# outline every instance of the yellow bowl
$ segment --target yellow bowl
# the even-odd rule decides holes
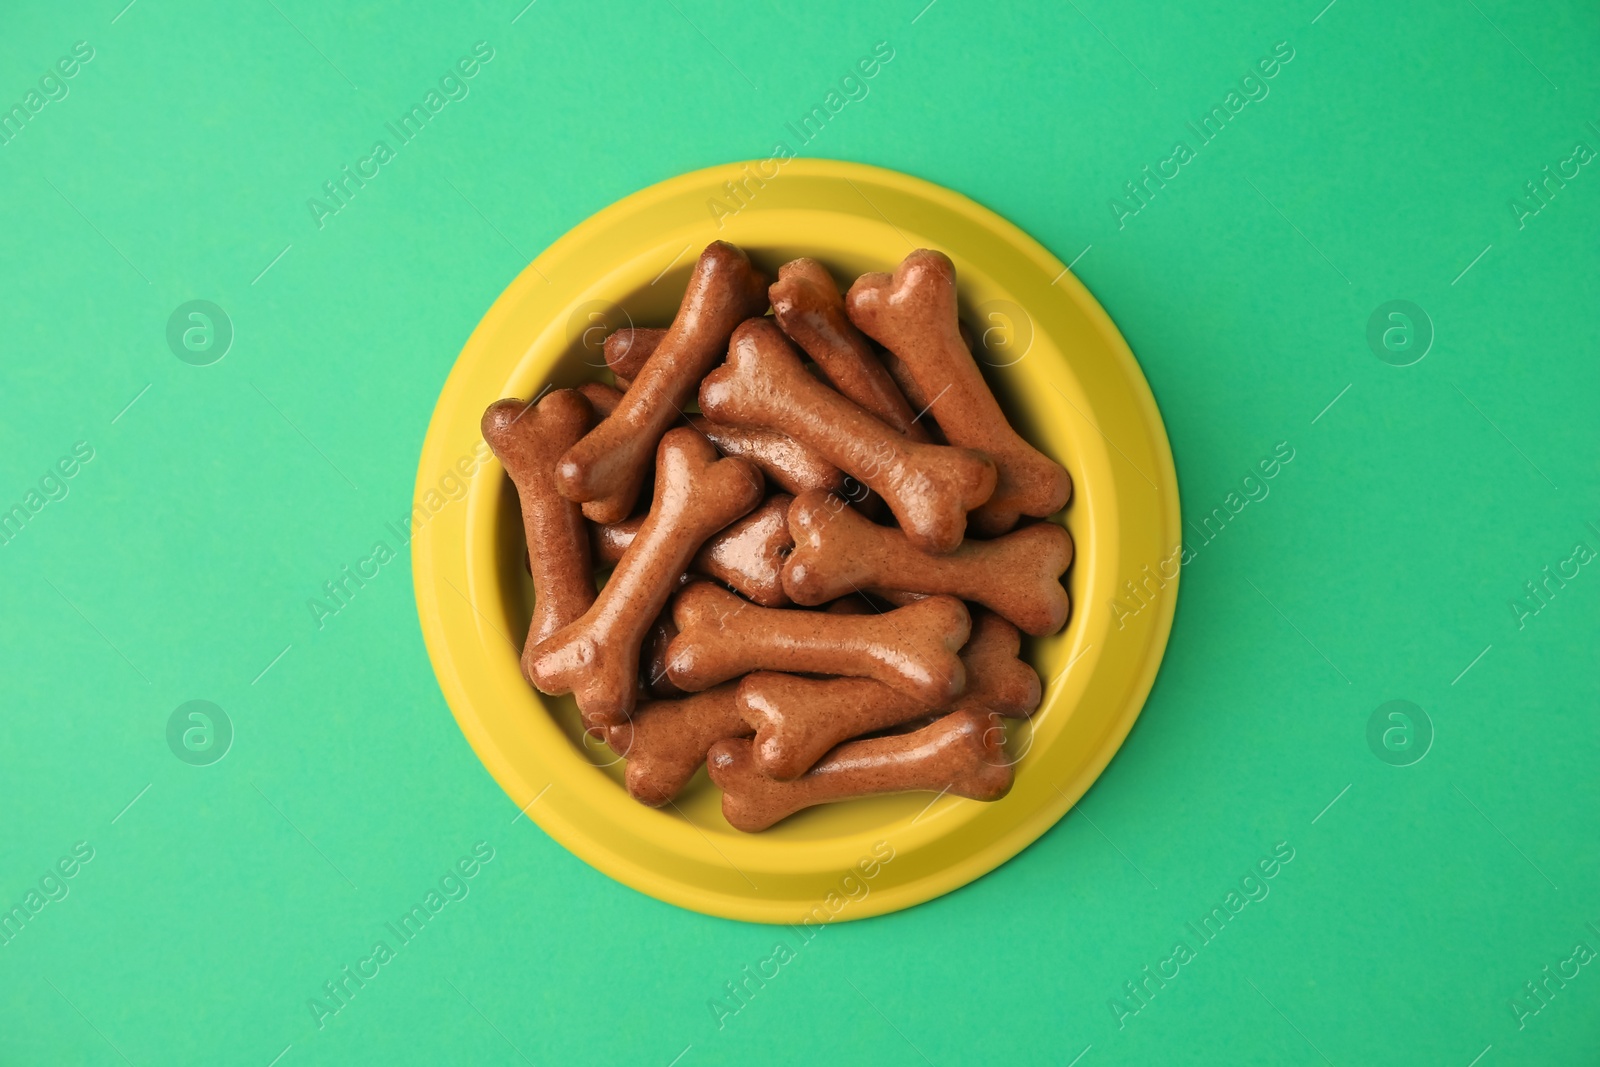
[[[946,893],[1001,865],[1052,826],[1086,790],[1119,747],[1142,706],[1164,651],[1175,603],[1180,523],[1175,474],[1164,427],[1141,370],[1109,317],[1059,260],[1010,223],[959,194],[897,172],[848,163],[793,158],[720,166],[677,177],[631,195],[581,223],[537,258],[496,300],[467,342],[442,390],[421,452],[412,565],[422,631],[443,693],[474,751],[515,804],[565,847],[602,872],[644,893],[699,912],[749,921],[817,924],[892,912]],[[844,282],[867,270],[889,270],[916,246],[940,249],[956,263],[965,319],[986,333],[988,375],[1018,431],[1069,469],[1076,488],[1063,520],[1078,547],[1068,581],[1075,611],[1065,631],[1024,648],[1045,683],[1044,703],[1032,721],[1012,725],[1008,750],[1017,763],[1014,788],[998,803],[916,793],[857,800],[806,811],[759,835],[736,832],[721,818],[719,793],[701,773],[675,806],[656,811],[634,801],[621,789],[621,762],[602,746],[584,741],[570,698],[549,699],[532,690],[519,674],[518,655],[532,609],[518,512],[511,484],[480,439],[479,416],[492,400],[602,377],[598,341],[615,325],[669,323],[698,250],[714,239],[732,240],[769,272],[793,256],[819,257]],[[459,504],[446,492],[464,475],[469,487]]]

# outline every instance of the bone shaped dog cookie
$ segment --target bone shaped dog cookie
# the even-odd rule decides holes
[[[971,450],[913,442],[805,372],[800,359],[776,325],[764,318],[744,322],[734,333],[726,364],[709,374],[699,392],[701,408],[713,421],[777,430],[809,446],[883,497],[911,541],[924,551],[938,553],[952,551],[963,539],[968,511],[986,501],[995,489],[995,466],[985,455]]]
[[[674,603],[674,621],[680,631],[668,649],[668,675],[681,688],[693,692],[758,669],[873,678],[934,708],[958,696],[965,686],[965,668],[957,654],[970,634],[970,617],[961,601],[937,595],[881,615],[856,615],[758,607],[710,583],[696,582],[682,589]]]
[[[909,254],[892,275],[871,272],[857,279],[846,298],[847,310],[855,325],[896,354],[915,378],[921,395],[928,398],[933,418],[951,444],[978,449],[993,458],[1000,476],[993,497],[973,515],[974,528],[987,536],[1010,530],[1020,515],[1045,517],[1063,508],[1071,495],[1071,479],[1063,468],[1027,443],[1010,426],[959,333],[954,267],[946,255],[921,248]]]
[[[601,419],[609,417],[621,400],[622,392],[617,389],[599,382],[586,382],[578,386],[578,391],[588,399],[597,417]]]
[[[755,732],[753,755],[762,772],[781,781],[801,775],[841,741],[927,716],[931,708],[871,679],[841,677],[817,679],[773,672],[748,674],[738,686],[738,709]],[[967,671],[967,689],[940,711],[972,710],[1016,718],[1030,715],[1038,706],[1042,690],[1036,671],[1017,657],[1021,638],[1016,628],[992,613],[980,612],[974,616],[972,636],[960,654]]]
[[[908,365],[891,351],[885,350],[881,355],[881,361],[909,403],[919,412],[927,412],[931,407],[931,399],[924,395]],[[959,336],[969,352],[976,351],[977,340],[964,321],[959,324]],[[930,438],[936,440],[946,440],[937,434],[936,425],[929,428]],[[918,424],[925,425],[925,419]]]
[[[590,381],[576,387],[590,402],[599,421],[610,416],[620,402],[623,394],[618,388],[599,382]],[[648,494],[651,490],[648,475],[642,491]],[[587,517],[588,512],[596,509],[593,505],[585,504],[583,508]]]
[[[832,601],[822,609],[830,613],[854,615],[873,614],[879,613],[879,609],[863,594],[855,593]]]
[[[828,269],[815,259],[801,258],[783,265],[768,292],[776,320],[784,332],[810,356],[825,377],[839,392],[891,427],[917,441],[928,441],[928,435],[868,341],[847,317],[842,296]]]
[[[728,584],[747,598],[761,606],[774,608],[787,606],[791,601],[782,587],[781,572],[783,560],[793,545],[787,522],[787,511],[792,499],[785,494],[774,494],[752,512],[706,544],[694,559],[697,569]]]
[[[713,782],[723,790],[723,814],[732,827],[747,832],[760,831],[809,806],[870,795],[918,790],[938,791],[984,801],[998,800],[1010,790],[1014,771],[1004,752],[1004,730],[990,714],[968,710],[951,713],[914,732],[851,742],[837,747],[806,774],[791,781],[776,781],[762,772],[755,759],[751,740],[722,740],[711,746],[706,763]]]
[[[677,629],[672,620],[669,606],[652,624],[642,644],[641,653],[641,682],[652,696],[663,699],[685,696],[685,692],[673,683],[667,675],[667,653],[671,640],[677,636]]]
[[[934,557],[917,550],[900,530],[876,525],[821,493],[805,493],[796,498],[787,515],[795,546],[783,566],[783,586],[797,604],[819,605],[852,592],[867,591],[888,595],[903,593],[943,593],[984,604],[1032,635],[1057,633],[1067,620],[1071,601],[1060,580],[1073,558],[1073,540],[1065,529],[1050,522],[1037,522],[990,541],[967,539],[952,553]]]
[[[618,754],[626,758],[625,786],[632,797],[646,804],[659,807],[675,799],[703,763],[710,747],[719,740],[749,736],[750,729],[738,711],[734,684],[727,684],[676,700],[651,701],[638,706],[630,721],[610,726],[606,742]]]
[[[751,601],[766,607],[784,607],[791,602],[782,585],[781,568],[785,557],[794,544],[788,528],[788,509],[793,498],[785,494],[774,494],[753,511],[709,539],[694,557],[690,569],[724,582]],[[592,527],[595,558],[600,565],[614,564],[632,542],[645,519],[637,517],[617,524]]]
[[[590,403],[574,389],[552,391],[535,404],[503,399],[489,406],[481,420],[481,432],[517,488],[535,593],[534,608],[521,662],[524,675],[528,677],[532,649],[550,634],[580,617],[596,599],[596,589],[590,561],[590,546],[578,507],[558,494],[554,478],[554,464],[561,453],[584,434],[594,419]]]
[[[615,378],[619,389],[626,391],[635,377],[669,331],[661,328],[623,327],[614,331],[606,338],[603,348],[605,362]]]
[[[755,507],[761,492],[759,475],[745,460],[719,457],[712,445],[690,428],[669,430],[658,447],[654,500],[644,523],[602,591],[582,617],[552,634],[533,649],[531,679],[545,694],[573,693],[586,722],[613,723],[626,719],[636,701],[641,643],[696,552],[709,536]]]
[[[694,394],[696,385],[716,360],[739,322],[766,309],[765,278],[753,268],[744,252],[725,242],[714,242],[701,253],[672,326],[642,367],[614,411],[563,455],[556,469],[557,484],[566,498],[588,504],[583,513],[594,522],[617,522],[629,516],[649,470],[651,454],[664,433],[679,418],[682,405]]]
[[[771,481],[785,492],[795,494],[812,489],[840,490],[845,484],[845,474],[812,449],[781,433],[769,430],[720,424],[703,417],[689,417],[690,424],[703,433],[726,455],[745,458],[756,464]]]

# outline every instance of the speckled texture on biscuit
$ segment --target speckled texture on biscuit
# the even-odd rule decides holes
[[[721,424],[702,416],[692,416],[689,423],[703,433],[725,454],[749,459],[760,468],[774,486],[791,495],[812,490],[837,491],[845,485],[845,474],[811,448],[777,431]]]
[[[625,327],[614,331],[606,337],[603,347],[604,360],[616,379],[619,390],[626,391],[635,377],[668,332],[665,328]]]
[[[785,607],[791,602],[783,587],[780,569],[793,544],[788,525],[788,508],[794,498],[782,493],[769,496],[759,507],[709,539],[692,560],[690,570],[726,583],[741,595],[758,604],[769,607]],[[645,518],[636,517],[617,524],[590,526],[595,561],[602,566],[616,563],[634,539]]]

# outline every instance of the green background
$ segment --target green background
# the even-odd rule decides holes
[[[1510,998],[1600,936],[1596,701],[1600,569],[1590,564],[1521,619],[1510,603],[1582,543],[1600,550],[1595,307],[1600,307],[1600,164],[1589,163],[1520,227],[1510,201],[1581,142],[1600,148],[1600,19],[1590,4],[1478,2],[1195,5],[746,3],[353,5],[103,0],[4,13],[0,104],[9,109],[79,40],[95,55],[0,153],[0,507],[11,508],[80,440],[95,454],[0,552],[4,604],[0,904],[15,905],[80,841],[94,856],[0,951],[0,1063],[73,1063],[974,1063],[1572,1064],[1592,1062],[1600,1037],[1600,968],[1587,966],[1519,1019]],[[1113,316],[1144,367],[1167,422],[1191,531],[1281,441],[1296,457],[1185,569],[1170,650],[1138,727],[1085,801],[1019,858],[967,888],[904,913],[827,928],[719,1029],[707,1002],[771,952],[778,931],[678,911],[597,875],[517,814],[457,732],[423,652],[405,553],[319,630],[305,604],[407,513],[421,440],[440,385],[479,315],[534,254],[583,218],[644,185],[715,162],[767,156],[780,138],[803,154],[878,163],[951,186],[1010,218],[1068,262]],[[495,55],[427,128],[319,230],[305,203],[481,40]],[[323,1029],[306,1006],[480,840],[495,859]],[[1295,52],[1268,88],[1120,229],[1109,200],[1152,165],[1281,41]],[[1121,1027],[1108,1001],[1160,959],[1280,841],[1295,851],[1269,888]],[[192,298],[223,306],[237,335],[220,363],[192,367],[167,348],[167,317]],[[168,716],[194,698],[220,705],[236,732],[226,759],[196,768],[168,749]],[[1393,767],[1368,747],[1368,718],[1393,698],[1424,708],[1435,734],[1422,761]],[[1425,359],[1396,368],[1368,348],[1368,317],[1401,298],[1421,306],[1435,335]],[[895,57],[808,146],[785,132],[882,40]]]

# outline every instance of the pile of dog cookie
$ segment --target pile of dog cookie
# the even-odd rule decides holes
[[[1063,509],[1072,491],[1068,472],[1015,433],[983,378],[959,321],[954,265],[939,251],[915,250],[891,274],[863,274],[843,296],[826,267],[808,258],[785,263],[771,286],[739,247],[716,241],[700,254],[670,328],[619,328],[603,346],[616,386],[596,382],[489,405],[481,429],[518,491],[536,599],[520,666],[527,679],[546,695],[572,694],[586,729],[627,760],[626,789],[649,806],[671,804],[704,762],[732,827],[757,832],[811,805],[880,793],[928,789],[981,800],[1000,799],[1013,782],[1003,719],[1029,717],[1042,699],[1039,677],[1018,655],[1022,636],[1057,633],[1066,623],[1070,601],[1061,580],[1074,554],[1069,533],[1045,519]]]

